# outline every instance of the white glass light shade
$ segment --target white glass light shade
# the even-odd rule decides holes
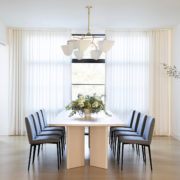
[[[92,50],[91,53],[91,58],[97,60],[98,60],[102,53],[102,51],[100,50]]]
[[[74,54],[75,56],[78,60],[83,59],[84,52],[82,51],[76,50],[78,51],[74,51]]]
[[[62,46],[61,47],[63,52],[66,56],[70,56],[71,55],[73,50],[73,46],[71,45],[64,45]]]
[[[110,50],[114,44],[114,41],[110,40],[102,40],[104,41],[99,41],[98,45],[99,43],[99,49],[106,53],[106,52]]]
[[[66,43],[71,46],[72,46],[73,49],[77,49],[78,47],[78,40],[70,40]]]
[[[83,39],[79,40],[75,43],[77,43],[77,47],[79,51],[80,52],[84,52],[89,46],[91,42],[91,40],[81,40]]]

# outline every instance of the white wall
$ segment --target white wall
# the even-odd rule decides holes
[[[7,135],[8,133],[8,46],[6,46],[0,45],[0,135]]]
[[[180,140],[180,79],[176,79],[172,78],[172,131],[171,131],[173,136],[178,139]],[[180,25],[174,28],[173,39],[173,60],[172,64],[176,66],[179,71],[180,69]]]
[[[8,133],[8,78],[9,80],[8,75],[8,45],[4,46],[0,44],[0,135],[7,135]],[[0,22],[0,42],[7,43],[7,36],[5,24],[4,26],[3,23]]]
[[[5,25],[0,21],[0,42],[6,44],[7,44],[7,29]]]

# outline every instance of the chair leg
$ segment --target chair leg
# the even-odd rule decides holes
[[[149,155],[149,157],[151,169],[152,172],[152,165],[151,152],[150,145],[148,145]]]
[[[146,150],[145,146],[143,146],[144,151],[144,155],[145,165],[146,163]]]
[[[118,146],[117,157],[117,161],[119,165],[120,157],[120,153],[121,147],[121,143],[118,137]]]
[[[111,149],[113,149],[114,137],[114,132],[111,132],[111,142],[110,146],[111,144]]]
[[[119,156],[119,139],[118,137],[117,148],[117,155],[116,153],[117,158],[117,162],[118,162]]]
[[[113,132],[109,132],[109,144],[111,147],[111,133]]]
[[[38,155],[39,157],[40,147],[40,143],[38,146]]]
[[[60,142],[61,144],[61,148],[60,148],[62,155],[63,158],[63,150],[64,152],[63,145],[63,137],[62,137]],[[60,144],[59,145],[60,147]]]
[[[138,153],[138,146],[139,145],[135,144],[136,150],[137,155]]]
[[[139,144],[137,144],[138,152],[139,157],[140,155]]]
[[[113,150],[114,154],[114,158],[116,154],[117,142],[117,137],[114,137],[114,148]]]
[[[145,162],[144,155],[144,150],[143,145],[141,145],[142,149],[142,157],[144,162]]]
[[[58,143],[59,147],[59,161],[61,165],[61,161],[62,157],[61,159],[62,155],[61,156],[62,148],[62,142],[60,142]]]
[[[57,159],[58,169],[59,171],[59,146],[57,142]]]
[[[28,166],[28,170],[29,172],[31,158],[32,146],[33,145],[30,145],[29,158]]]
[[[112,132],[112,136],[111,145],[112,152],[114,149],[114,132]]]
[[[136,151],[137,155],[140,155],[139,150],[139,144],[136,144]]]
[[[122,148],[121,161],[121,172],[123,169],[123,160],[124,148],[124,143],[122,143]]]
[[[132,144],[132,148],[134,149],[134,144]]]
[[[34,145],[33,158],[33,162],[32,163],[34,164],[35,155],[36,149],[36,145]]]

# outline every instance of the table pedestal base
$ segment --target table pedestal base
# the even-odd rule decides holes
[[[108,129],[107,127],[103,127],[93,126],[95,127],[90,127],[90,134],[89,132],[90,140],[90,166],[93,166],[107,169],[108,167]],[[83,166],[84,166],[84,127],[70,126],[67,129],[67,169]]]
[[[67,129],[66,141],[67,143],[67,169],[83,166],[84,166],[84,127],[70,126],[68,126]]]
[[[108,167],[108,129],[107,127],[103,127],[93,126],[95,127],[90,127],[90,166],[94,166],[96,167],[103,168],[107,169]]]

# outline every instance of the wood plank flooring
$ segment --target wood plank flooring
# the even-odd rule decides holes
[[[85,159],[86,157],[85,167],[77,168],[66,170],[66,163],[65,156],[58,172],[57,167],[56,145],[45,145],[40,153],[39,159],[36,155],[36,157],[34,165],[30,167],[30,172],[27,171],[27,167],[29,150],[29,146],[28,141],[26,136],[0,136],[0,180],[58,180],[56,179],[65,180],[120,180],[118,179],[125,180],[180,180],[180,142],[170,137],[153,137],[152,148],[153,172],[150,171],[149,160],[147,157],[147,165],[145,166],[142,160],[142,156],[138,157],[136,153],[131,146],[127,145],[125,147],[124,165],[124,169],[121,173],[120,167],[114,159],[112,152],[109,149],[109,169],[107,170],[88,166],[89,162],[89,152],[88,148],[87,137],[86,138]]]

